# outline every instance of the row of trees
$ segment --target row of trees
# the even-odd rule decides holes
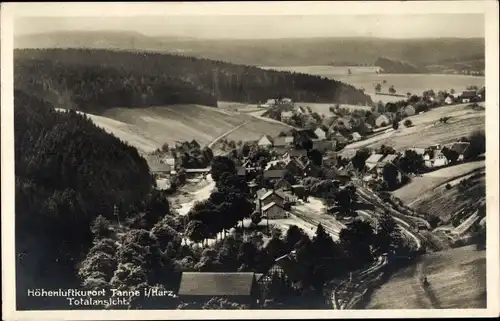
[[[51,87],[60,95],[68,93],[78,99],[78,105],[91,101],[103,106],[111,104],[125,106],[176,103],[196,103],[214,106],[218,100],[258,103],[279,95],[290,97],[296,101],[327,102],[336,101],[352,104],[371,102],[371,98],[352,86],[338,81],[311,75],[260,69],[253,66],[238,65],[212,60],[148,52],[119,52],[108,50],[70,49],[26,49],[15,51],[16,78],[19,83],[28,84],[44,78],[40,86]]]

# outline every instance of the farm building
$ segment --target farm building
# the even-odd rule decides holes
[[[273,145],[273,138],[268,135],[263,135],[258,141],[258,146],[265,147],[272,147]]]
[[[390,124],[391,123],[390,119],[387,115],[383,114],[382,114],[378,116],[375,121],[375,125],[378,127],[384,127]]]
[[[404,106],[406,107],[401,108],[401,114],[408,116],[412,116],[416,114],[416,112],[415,108],[411,105]]]
[[[303,171],[305,167],[305,165],[299,159],[295,158],[293,158],[285,165],[284,169],[288,171],[290,173],[295,176],[301,176],[303,175]]]
[[[392,164],[399,156],[396,154],[390,154],[379,160],[379,162],[377,164],[377,172],[380,176],[382,174],[384,166],[388,164]]]
[[[354,141],[358,141],[362,139],[362,136],[357,132],[353,132],[353,133],[349,135],[349,140]]]
[[[254,272],[249,272],[182,272],[178,295],[181,301],[186,302],[192,302],[207,301],[214,297],[222,297],[241,304],[247,304],[254,308],[260,297],[260,291]]]
[[[458,142],[451,144],[446,148],[448,148],[453,151],[454,151],[459,155],[458,160],[459,161],[463,161],[465,152],[466,152],[469,147],[470,143],[466,142]]]
[[[464,91],[460,96],[460,101],[463,103],[468,103],[474,100],[477,96],[475,91]]]
[[[261,208],[261,212],[262,216],[268,219],[282,219],[287,217],[288,216],[286,210],[280,205],[274,202],[272,202],[266,205],[265,205]]]
[[[161,163],[151,163],[149,164],[150,172],[153,174],[158,176],[170,174],[173,169],[170,165]]]
[[[314,133],[318,138],[316,139],[322,140],[326,139],[326,133],[321,127],[317,127],[314,131]]]
[[[294,114],[290,111],[285,111],[287,112],[281,112],[281,121],[286,121],[291,120]]]

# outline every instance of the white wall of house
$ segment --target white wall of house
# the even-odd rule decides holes
[[[258,141],[258,145],[261,146],[272,146],[272,142],[265,136],[264,136]]]
[[[318,138],[318,139],[322,140],[326,139],[326,135],[325,131],[324,131],[320,128],[316,128],[316,130],[314,132]]]
[[[266,210],[263,214],[264,215],[268,217],[270,219],[278,219],[285,218],[286,216],[286,211],[282,208],[279,206],[275,205]]]

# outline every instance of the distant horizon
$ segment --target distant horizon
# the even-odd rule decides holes
[[[238,38],[206,37],[187,36],[177,35],[149,35],[145,33],[131,29],[129,30],[115,30],[111,29],[93,30],[75,29],[73,30],[58,30],[39,32],[30,32],[15,34],[14,37],[31,36],[52,34],[61,33],[109,33],[136,34],[140,36],[151,38],[173,38],[199,40],[218,40],[216,41],[225,40],[241,41],[256,40],[282,40],[291,39],[295,40],[310,39],[372,39],[395,40],[429,40],[452,39],[485,39],[484,35],[482,36],[472,36],[468,37],[460,36],[425,37],[411,37],[407,38],[378,36],[335,36],[289,37],[284,36],[275,38]]]
[[[120,17],[49,17],[17,17],[14,22],[14,35],[23,35],[60,32],[133,32],[150,37],[180,37],[180,38],[245,40],[255,39],[350,38],[409,39],[485,38],[485,18],[483,14],[385,14],[362,15],[358,14],[342,15],[206,15],[180,15]]]

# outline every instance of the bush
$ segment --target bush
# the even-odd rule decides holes
[[[413,124],[411,120],[408,119],[404,121],[404,125],[405,127],[409,127],[413,126]]]
[[[447,190],[451,189],[453,187],[449,184],[449,183],[445,185],[447,186],[445,186]]]

